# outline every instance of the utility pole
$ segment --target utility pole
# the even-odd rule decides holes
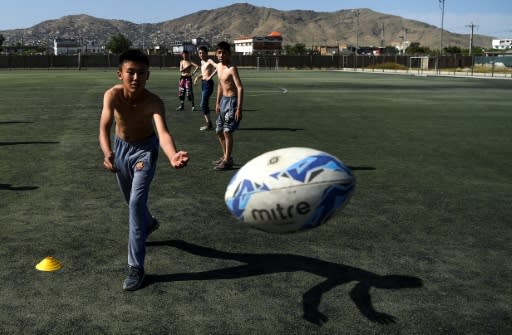
[[[356,18],[356,41],[355,60],[355,66],[357,69],[358,63],[357,65],[359,46],[359,19],[360,13],[359,9],[355,9],[357,10],[353,10],[354,14]]]
[[[465,26],[471,28],[470,40],[469,47],[469,56],[473,55],[472,54],[473,42],[474,31],[474,27],[475,28],[479,26],[472,23],[474,22],[472,22],[468,25]]]
[[[406,46],[408,45],[407,41],[407,35],[408,29],[404,27],[402,27],[401,32],[402,30],[402,35],[398,36],[401,38],[401,44],[402,54],[405,55]]]
[[[384,23],[382,23],[381,36],[381,45],[379,46],[384,47]]]
[[[357,10],[354,10],[354,14],[356,18],[356,54],[357,54],[359,47],[359,19],[360,13],[359,9],[355,9]]]
[[[404,54],[406,49],[407,48],[409,43],[408,42],[407,34],[408,30],[407,28],[403,27],[404,35]]]
[[[141,25],[141,29],[142,37],[141,35],[142,41],[142,49],[144,52],[145,46],[145,38],[144,27],[144,23],[142,23]]]
[[[442,54],[444,53],[443,49],[444,45],[443,46],[444,24],[444,8],[445,0],[439,0],[440,7],[442,12],[441,19],[441,31],[440,48],[440,53]]]

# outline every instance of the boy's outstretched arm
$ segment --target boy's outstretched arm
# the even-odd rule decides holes
[[[185,167],[189,161],[188,152],[184,151],[178,151],[177,152],[173,136],[169,133],[165,118],[165,111],[162,101],[160,103],[153,115],[154,124],[159,138],[160,145],[164,153],[167,157],[171,165],[172,166],[177,169]]]

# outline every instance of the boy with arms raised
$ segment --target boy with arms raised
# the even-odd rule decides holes
[[[216,132],[222,149],[223,155],[216,163],[215,170],[226,170],[232,168],[233,164],[232,153],[234,141],[233,138],[233,132],[237,129],[242,118],[243,93],[244,89],[236,67],[230,64],[230,45],[223,41],[218,44],[216,48],[216,56],[219,62],[217,65],[218,85],[216,104],[216,111],[217,115],[216,126]]]
[[[165,118],[165,108],[161,99],[144,87],[149,77],[149,58],[140,50],[129,50],[120,56],[117,76],[121,83],[107,90],[104,95],[102,111],[99,126],[99,143],[104,156],[103,165],[109,171],[116,173],[119,186],[129,207],[128,271],[128,276],[123,284],[123,290],[135,290],[141,287],[144,277],[145,242],[148,235],[158,228],[159,223],[149,212],[147,203],[150,184],[155,174],[159,145],[168,159],[171,166],[178,169],[184,167],[188,161],[188,153],[184,151],[177,151],[174,140],[168,129]],[[112,126],[115,120],[115,139],[114,150],[112,150],[110,136]]]

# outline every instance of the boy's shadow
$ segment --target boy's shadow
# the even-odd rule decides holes
[[[395,322],[395,316],[376,311],[372,305],[370,293],[371,288],[391,289],[414,288],[422,287],[422,280],[416,277],[397,275],[388,275],[382,276],[362,269],[303,256],[291,254],[258,254],[226,252],[189,243],[182,240],[167,240],[169,241],[147,242],[147,246],[171,246],[198,256],[212,258],[233,260],[246,264],[226,268],[200,272],[170,274],[164,275],[147,275],[145,286],[157,282],[164,282],[198,280],[233,279],[275,273],[305,271],[325,278],[324,281],[313,287],[303,294],[303,318],[312,323],[320,325],[328,320],[327,316],[319,311],[322,295],[337,286],[354,281],[357,283],[350,293],[350,297],[361,313],[371,321],[386,324]]]

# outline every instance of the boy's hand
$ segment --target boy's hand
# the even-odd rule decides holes
[[[171,165],[172,166],[177,169],[185,167],[187,164],[189,159],[188,154],[188,152],[184,151],[179,151],[171,157],[170,163]]]
[[[237,109],[235,113],[235,120],[238,121],[238,122],[242,120],[242,113],[241,109]]]
[[[117,172],[117,168],[115,167],[114,158],[114,154],[112,151],[110,154],[104,157],[104,161],[103,162],[104,168],[114,173]]]

